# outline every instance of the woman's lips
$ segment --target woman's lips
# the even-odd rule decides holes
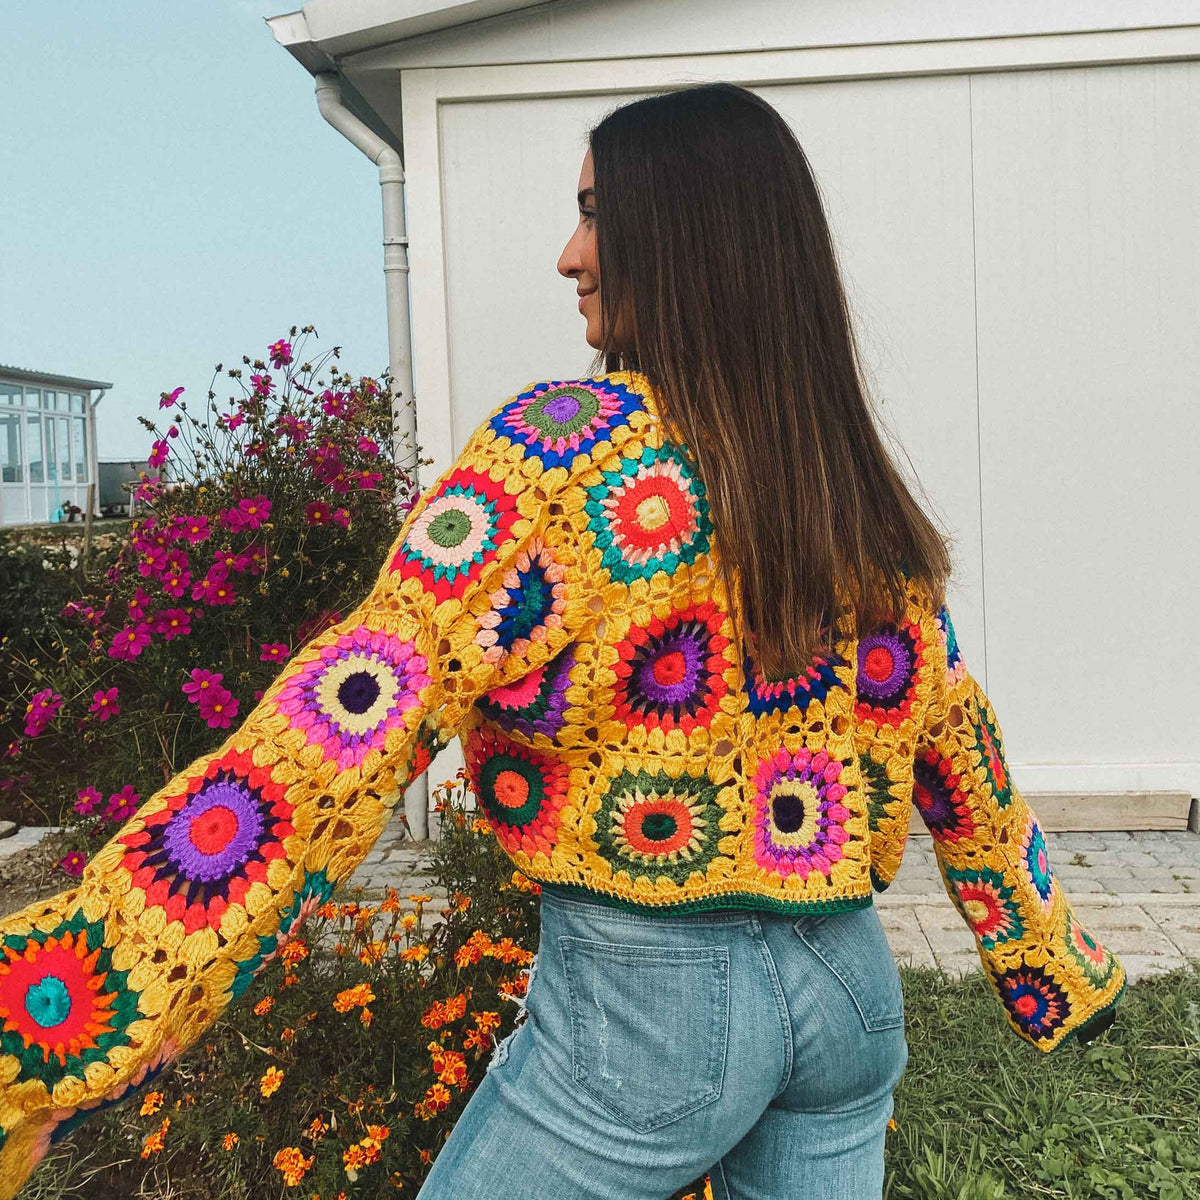
[[[579,297],[578,303],[579,312],[583,312],[585,301],[595,293],[593,292],[588,292]]]

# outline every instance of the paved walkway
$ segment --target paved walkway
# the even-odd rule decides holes
[[[1047,833],[1050,864],[1084,925],[1121,958],[1131,981],[1200,960],[1200,836],[1189,832]],[[911,837],[906,848],[901,872],[888,890],[874,898],[898,961],[940,967],[952,973],[979,967],[972,936],[943,889],[929,837]],[[434,917],[447,898],[428,879],[430,843],[408,841],[398,818],[391,823],[356,871],[348,886],[362,885],[366,897],[381,896],[386,888],[395,886],[407,908],[407,895],[419,893],[434,897],[425,910]],[[24,829],[0,840],[0,859],[41,839],[46,829]]]

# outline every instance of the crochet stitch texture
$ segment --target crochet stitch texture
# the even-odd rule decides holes
[[[530,879],[570,887],[597,901],[661,913],[730,907],[798,913],[864,906],[897,875],[914,802],[931,833],[946,890],[974,935],[983,967],[1017,1034],[1047,1052],[1114,1005],[1126,983],[1122,966],[1079,922],[1051,870],[1040,825],[1008,774],[997,714],[963,662],[949,614],[911,588],[905,620],[862,630],[847,610],[837,620],[837,653],[790,680],[766,680],[734,638],[703,488],[685,448],[668,442],[646,379],[619,372],[596,379],[539,382],[497,407],[409,514],[365,603],[296,654],[240,728],[149,798],[89,863],[76,887],[0,921],[0,1197],[12,1197],[47,1148],[89,1115],[145,1086],[200,1036],[371,849],[408,784],[455,734],[463,737],[469,779],[503,849]]]

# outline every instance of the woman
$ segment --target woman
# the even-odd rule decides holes
[[[542,885],[542,937],[520,1024],[500,1046],[419,1194],[422,1199],[663,1197],[709,1170],[720,1200],[860,1200],[881,1195],[884,1134],[907,1053],[900,981],[870,897],[896,876],[914,801],[931,831],[947,890],[975,935],[982,963],[1015,1032],[1046,1052],[1106,1028],[1125,981],[1120,964],[1080,927],[1049,868],[1039,826],[1007,773],[996,715],[960,655],[944,600],[949,554],[882,447],[866,400],[828,228],[805,157],[780,115],[750,92],[717,84],[645,99],[615,110],[593,130],[579,182],[580,223],[560,258],[606,373],[581,380],[537,382],[497,407],[408,517],[365,604],[298,654],[241,728],[150,799],[88,866],[78,887],[3,921],[0,1196],[11,1196],[53,1137],[150,1078],[201,1034],[310,909],[363,860],[407,784],[451,736],[462,735],[473,788],[514,864]],[[148,854],[160,866],[152,895],[133,879]]]

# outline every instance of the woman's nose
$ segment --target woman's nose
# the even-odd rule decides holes
[[[557,264],[557,269],[562,276],[573,279],[582,269],[578,252],[575,247],[576,238],[573,234],[560,254]]]

